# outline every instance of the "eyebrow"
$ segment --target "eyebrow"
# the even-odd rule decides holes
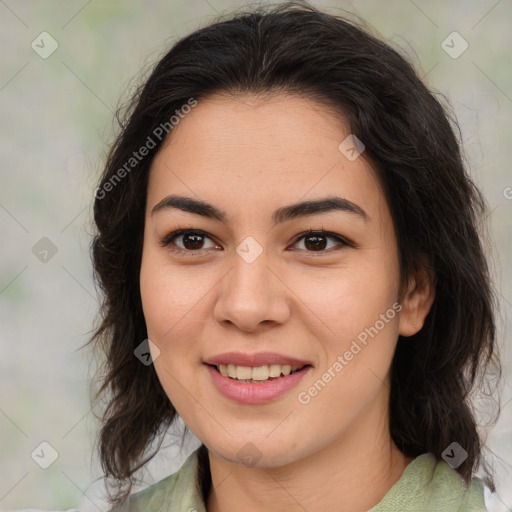
[[[368,214],[358,205],[344,198],[334,196],[330,196],[321,199],[301,202],[282,207],[276,210],[271,218],[276,224],[283,223],[290,220],[306,216],[335,211],[339,211],[359,216],[366,222],[370,220]],[[169,208],[173,208],[223,222],[227,222],[228,217],[225,212],[206,202],[188,197],[176,195],[169,195],[156,204],[151,211],[151,215]]]

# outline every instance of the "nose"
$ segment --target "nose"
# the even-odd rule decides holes
[[[255,261],[249,263],[237,254],[233,254],[233,266],[221,282],[214,312],[215,318],[219,323],[235,325],[241,330],[251,332],[261,329],[260,325],[282,324],[287,321],[290,315],[290,305],[291,293],[275,271],[270,266],[264,251]]]

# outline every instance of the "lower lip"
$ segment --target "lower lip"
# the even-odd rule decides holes
[[[224,376],[212,366],[206,365],[214,384],[219,392],[226,397],[234,401],[245,404],[262,404],[270,402],[280,397],[298,385],[300,381],[313,367],[307,366],[300,370],[287,376],[283,376],[277,379],[265,381],[258,383],[249,383],[239,382],[233,379]]]

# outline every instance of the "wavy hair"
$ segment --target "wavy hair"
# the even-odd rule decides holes
[[[351,130],[365,145],[365,154],[383,187],[397,234],[402,288],[422,264],[435,274],[435,299],[421,331],[408,339],[399,338],[391,369],[390,430],[393,441],[405,455],[415,457],[428,451],[440,458],[443,451],[455,440],[467,451],[468,457],[457,470],[468,482],[481,460],[483,443],[469,396],[483,387],[483,378],[493,370],[501,374],[496,342],[495,315],[496,302],[483,245],[483,217],[488,210],[484,199],[470,177],[461,150],[460,131],[450,110],[427,88],[412,65],[395,50],[375,36],[365,24],[328,14],[308,5],[294,2],[274,7],[261,7],[222,19],[181,39],[165,54],[125,107],[118,111],[120,130],[108,156],[94,201],[95,236],[91,247],[95,278],[102,293],[99,323],[90,341],[102,352],[103,368],[102,384],[93,400],[106,399],[98,441],[102,466],[108,479],[110,502],[119,506],[129,494],[137,471],[159,450],[148,451],[178,415],[164,391],[152,365],[142,365],[133,352],[147,336],[139,286],[147,187],[151,164],[165,137],[152,137],[154,145],[143,159],[131,160],[134,153],[192,98],[198,102],[214,93],[261,94],[280,92],[303,95],[323,104],[347,120]],[[200,452],[200,486],[205,497],[211,484],[207,453],[203,445]],[[487,483],[493,490],[492,473],[488,469]]]

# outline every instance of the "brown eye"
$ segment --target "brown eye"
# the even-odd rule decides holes
[[[198,249],[202,248],[203,242],[204,244],[204,239],[203,235],[199,235],[194,233],[187,233],[182,236],[183,244],[185,248],[191,250]]]
[[[176,252],[188,253],[197,252],[203,249],[219,247],[212,241],[211,247],[205,247],[205,241],[212,239],[203,232],[194,230],[181,230],[169,234],[159,243],[163,246],[175,246],[169,248]]]
[[[327,244],[327,237],[314,235],[315,236],[309,236],[305,237],[305,247],[309,250],[324,250]]]
[[[300,248],[301,250],[305,250],[309,252],[324,252],[337,246],[350,246],[350,243],[338,235],[325,231],[317,231],[315,232],[311,231],[304,234],[297,239],[295,243],[296,244],[303,240],[305,249]],[[334,240],[336,243],[328,248],[329,240]]]

